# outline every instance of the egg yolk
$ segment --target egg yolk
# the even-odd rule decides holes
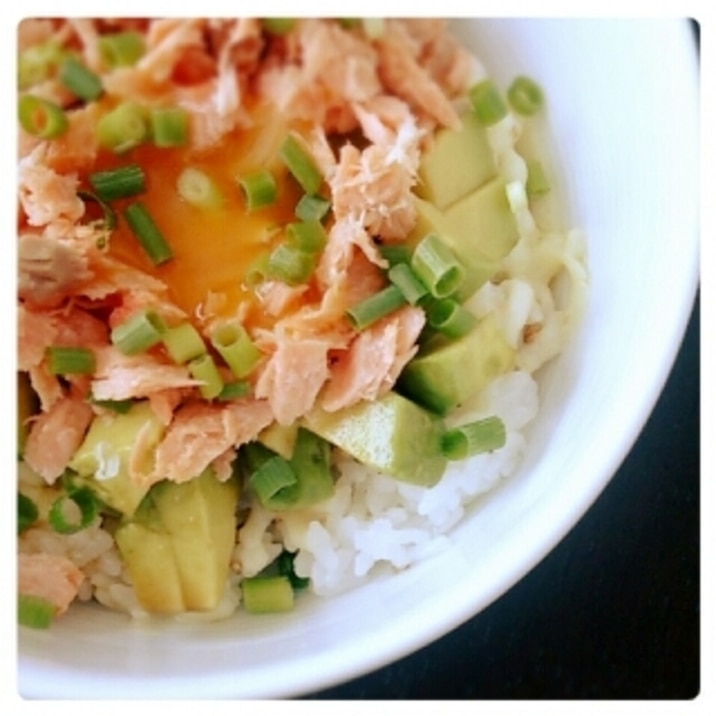
[[[235,131],[225,137],[220,146],[202,153],[191,153],[187,148],[157,148],[148,143],[134,149],[121,162],[115,157],[109,159],[112,166],[133,162],[142,167],[146,176],[146,192],[117,206],[119,214],[129,201],[141,201],[171,248],[174,259],[154,267],[126,223],[120,218],[111,239],[110,250],[112,255],[163,280],[168,286],[170,299],[189,315],[194,316],[211,296],[212,313],[217,316],[234,316],[241,305],[246,325],[266,323],[254,294],[246,282],[247,272],[281,240],[280,226],[295,220],[294,208],[300,196],[300,189],[278,157],[278,148],[288,128],[278,131],[275,124],[268,127]],[[222,200],[220,207],[201,207],[193,205],[181,196],[177,188],[177,179],[187,166],[204,172],[219,190]],[[238,178],[264,168],[271,171],[277,184],[276,203],[249,211]]]

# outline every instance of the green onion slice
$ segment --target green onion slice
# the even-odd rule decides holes
[[[537,159],[531,159],[526,161],[527,169],[527,179],[525,187],[528,198],[537,198],[544,195],[550,191],[550,185],[543,168],[542,164]]]
[[[17,508],[17,533],[19,534],[35,523],[39,516],[38,508],[32,499],[18,491],[17,496],[18,501]]]
[[[96,203],[101,209],[103,214],[103,220],[105,228],[110,231],[116,227],[117,219],[116,214],[112,207],[93,192],[85,191],[78,191],[77,194],[83,201]]]
[[[97,140],[101,146],[116,153],[123,153],[143,143],[148,135],[147,111],[140,105],[131,101],[124,101],[99,119],[96,126],[96,134]]]
[[[103,62],[109,70],[119,67],[133,66],[145,53],[145,42],[141,33],[129,30],[101,35],[98,40],[98,47]]]
[[[260,351],[255,345],[245,328],[239,323],[227,323],[218,326],[211,332],[210,342],[229,367],[235,377],[240,379],[249,375],[258,362],[262,355]]]
[[[274,576],[258,576],[242,579],[241,586],[243,605],[247,612],[254,614],[264,614],[288,612],[294,608],[294,593],[290,579],[282,574]]]
[[[401,290],[396,285],[392,284],[372,295],[350,308],[346,312],[348,319],[357,331],[362,331],[380,319],[406,304],[406,300]]]
[[[132,203],[124,210],[123,214],[130,228],[140,244],[152,262],[156,266],[163,264],[173,258],[173,252],[160,230],[147,210],[141,202]]]
[[[295,572],[294,564],[296,553],[284,549],[277,559],[277,566],[279,574],[288,578],[294,590],[306,588],[310,582],[310,578],[300,577]]]
[[[279,156],[290,172],[307,194],[317,194],[322,184],[322,177],[311,155],[296,135],[288,134],[279,148]]]
[[[304,194],[297,203],[295,209],[295,213],[296,217],[303,221],[322,221],[327,215],[331,208],[331,200],[315,194]]]
[[[68,120],[65,112],[60,106],[52,102],[30,94],[26,94],[19,98],[18,105],[18,119],[23,129],[30,134],[45,139],[51,139],[59,137],[67,130]]]
[[[466,274],[465,268],[449,247],[434,233],[428,233],[416,247],[411,258],[411,267],[420,280],[426,285],[432,295],[438,298],[444,298],[456,292],[462,284]]]
[[[17,602],[18,616],[18,623],[23,626],[38,629],[45,629],[49,628],[56,611],[55,605],[49,601],[41,597],[28,594],[18,594]]]
[[[282,35],[291,31],[295,25],[296,20],[292,18],[270,17],[272,18],[262,18],[261,23],[263,27],[269,34],[278,35]]]
[[[495,450],[504,446],[506,442],[506,429],[502,420],[495,415],[487,418],[469,423],[446,431],[442,436],[441,443],[441,449],[444,456],[450,460],[461,460],[478,454]]]
[[[468,92],[468,98],[473,111],[480,122],[485,126],[490,126],[496,123],[505,117],[508,111],[507,105],[499,91],[492,80],[488,79],[479,82],[470,88]]]
[[[187,321],[171,328],[169,328],[162,333],[161,339],[169,355],[175,363],[181,364],[197,358],[206,353],[206,346],[202,337],[198,331],[192,324]]]
[[[299,285],[308,281],[315,267],[315,254],[281,242],[269,255],[266,267],[268,276],[284,282],[290,285]]]
[[[524,116],[532,116],[542,108],[544,100],[541,88],[535,81],[528,77],[524,76],[518,76],[512,82],[507,91],[507,100],[515,112]]]
[[[289,223],[286,227],[286,236],[288,244],[296,249],[310,253],[315,253],[323,250],[327,241],[327,236],[326,231],[320,221],[314,219],[298,222]]]
[[[250,382],[243,380],[237,380],[231,382],[225,383],[217,397],[217,400],[222,401],[230,401],[250,396],[251,392],[251,386]]]
[[[469,310],[453,299],[447,298],[429,303],[426,308],[427,323],[433,328],[439,331],[449,338],[456,339],[470,332],[477,324],[477,317]]]
[[[263,169],[253,173],[239,177],[237,180],[242,190],[246,203],[247,209],[251,212],[263,207],[272,205],[276,202],[278,194],[277,185],[273,175],[268,169]]]
[[[188,139],[188,113],[181,107],[169,107],[167,108],[155,108],[151,110],[149,118],[151,139],[155,146],[162,148],[186,146]]]
[[[100,78],[75,58],[69,57],[63,61],[59,67],[58,78],[61,83],[76,96],[86,102],[88,102],[98,99],[103,93],[103,86]]]
[[[53,375],[67,375],[71,374],[86,375],[90,375],[94,373],[96,365],[96,360],[93,351],[87,348],[67,346],[51,346],[46,349],[46,355],[48,371]]]
[[[405,298],[411,305],[415,305],[424,298],[430,294],[429,290],[407,263],[397,263],[389,268],[388,273],[388,277],[391,282],[398,287]]]
[[[21,90],[40,83],[50,78],[65,55],[65,50],[56,42],[51,40],[46,42],[28,47],[18,55],[18,85]]]
[[[387,261],[390,267],[401,263],[410,264],[411,252],[409,248],[403,244],[385,244],[379,247],[379,252],[383,258]]]
[[[220,395],[224,385],[223,380],[213,359],[207,352],[199,357],[195,358],[188,363],[189,370],[193,378],[203,383],[199,387],[199,391],[204,398],[208,400],[212,400]]]
[[[52,504],[48,513],[48,521],[53,530],[61,534],[73,534],[91,525],[95,520],[99,511],[97,500],[90,489],[82,487],[74,490],[56,499]]]
[[[107,202],[136,195],[146,191],[146,176],[144,170],[138,165],[133,163],[110,170],[103,170],[90,173],[87,179],[101,201]]]
[[[177,190],[181,198],[196,208],[208,210],[218,210],[224,205],[224,197],[214,180],[205,172],[193,167],[187,167],[182,170],[177,180]]]
[[[111,341],[124,355],[136,355],[146,351],[161,341],[166,329],[164,322],[156,312],[149,308],[138,313],[112,329],[110,336]]]
[[[260,503],[265,506],[270,505],[272,500],[283,490],[296,484],[298,479],[293,469],[288,461],[279,455],[271,455],[250,475],[249,482]]]

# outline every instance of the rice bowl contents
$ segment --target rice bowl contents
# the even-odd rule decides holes
[[[543,90],[527,77],[517,78],[511,92],[497,88],[483,65],[454,39],[446,20],[246,19],[25,19],[18,28],[19,140],[18,183],[18,569],[22,624],[43,627],[77,602],[92,600],[135,617],[227,618],[240,607],[255,613],[290,610],[302,588],[324,596],[344,591],[385,570],[400,570],[440,550],[473,501],[516,470],[525,447],[525,429],[540,409],[536,372],[564,349],[583,311],[587,284],[584,237],[555,220],[550,207],[549,158],[539,136]]]

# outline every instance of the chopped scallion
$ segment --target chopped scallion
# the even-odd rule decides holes
[[[48,514],[48,522],[54,531],[61,534],[73,534],[91,525],[95,520],[99,512],[96,498],[89,488],[77,488],[55,500],[50,507]]]
[[[250,174],[244,175],[238,178],[238,182],[243,192],[245,199],[247,208],[250,212],[275,203],[278,195],[277,185],[273,175],[268,169],[262,169]]]
[[[143,169],[138,164],[129,164],[124,166],[109,170],[102,170],[90,173],[87,178],[100,200],[107,202],[136,195],[146,191],[146,177]]]
[[[267,275],[290,285],[297,285],[307,282],[313,272],[315,265],[315,255],[284,243],[280,243],[269,255],[266,267]]]
[[[286,226],[286,235],[289,245],[303,251],[310,253],[314,253],[323,250],[327,241],[327,236],[326,231],[320,221],[316,220],[306,220],[308,221],[295,222],[291,223]]]
[[[327,215],[331,208],[331,201],[319,195],[311,194],[304,194],[297,203],[295,209],[295,216],[303,221],[322,221]]]
[[[113,328],[110,335],[111,342],[116,346],[119,351],[126,355],[136,355],[148,350],[160,342],[166,329],[164,322],[154,310],[148,309],[140,312]]]
[[[415,305],[422,299],[429,295],[429,290],[407,263],[397,263],[389,268],[388,273],[388,277],[391,282],[398,287],[405,298],[411,305]]]
[[[507,99],[514,111],[523,116],[531,116],[540,110],[543,105],[544,99],[542,91],[540,87],[535,81],[528,77],[524,76],[517,76],[510,85],[507,91]]]
[[[119,67],[133,66],[145,53],[145,42],[141,33],[131,30],[102,34],[98,40],[98,47],[103,62],[109,70]]]
[[[98,400],[90,396],[90,401],[92,404],[118,414],[125,414],[129,412],[135,403],[132,399],[112,400]]]
[[[245,328],[239,323],[227,323],[217,326],[211,333],[210,340],[212,345],[229,367],[236,378],[243,378],[249,375],[261,357],[261,353],[252,340]]]
[[[115,212],[109,204],[94,193],[85,191],[78,191],[77,195],[84,201],[96,203],[101,209],[103,214],[104,228],[109,231],[113,230],[116,226],[117,219]]]
[[[362,331],[380,319],[406,304],[406,300],[401,290],[395,284],[391,284],[380,291],[372,295],[350,308],[346,312],[348,319],[357,331]]]
[[[188,362],[188,366],[192,377],[202,383],[199,387],[200,394],[207,400],[211,400],[220,395],[224,384],[218,369],[212,357],[206,353]]]
[[[86,102],[88,102],[98,99],[103,93],[103,86],[100,78],[79,61],[73,57],[69,57],[63,61],[59,67],[58,78],[61,83],[76,96]]]
[[[77,374],[90,375],[95,372],[96,361],[95,356],[93,351],[87,348],[79,347],[57,346],[51,346],[46,349],[47,369],[53,375],[62,375]]]
[[[282,574],[274,576],[258,576],[242,579],[241,588],[244,608],[250,613],[255,614],[281,613],[291,611],[294,607],[294,594],[290,579]]]
[[[427,320],[429,325],[451,339],[456,339],[470,332],[477,325],[477,317],[454,299],[446,298],[429,303],[426,309]]]
[[[387,261],[390,267],[400,263],[410,263],[411,253],[410,249],[403,244],[385,244],[379,247],[379,252],[383,258]]]
[[[288,134],[279,148],[279,155],[290,172],[307,194],[317,194],[322,184],[322,176],[309,152],[296,135]]]
[[[283,490],[298,483],[297,476],[290,464],[286,459],[276,454],[265,459],[257,469],[252,472],[249,479],[249,483],[258,500],[262,505],[266,506]]]
[[[132,203],[124,210],[123,214],[131,230],[150,259],[155,266],[161,265],[173,258],[173,252],[171,248],[144,205],[139,202]]]
[[[528,198],[533,199],[542,196],[550,191],[550,185],[543,168],[542,164],[537,159],[531,159],[526,161],[527,169],[527,179],[525,187]]]
[[[26,94],[18,99],[18,116],[21,127],[28,133],[43,139],[51,139],[59,137],[67,130],[68,122],[66,114],[62,108],[53,102],[30,94]]]
[[[154,145],[161,148],[177,147],[186,146],[188,139],[188,116],[185,109],[178,107],[169,107],[167,108],[155,108],[151,110],[149,117],[151,138]]]
[[[17,533],[19,534],[31,526],[39,518],[39,512],[37,507],[32,499],[18,491],[17,496],[18,503],[17,508]]]
[[[222,401],[228,401],[237,399],[247,397],[251,394],[251,385],[248,381],[236,380],[236,381],[225,383],[221,391],[217,397],[217,400]]]
[[[182,364],[199,357],[206,352],[206,346],[202,337],[198,331],[190,322],[186,321],[163,332],[161,339],[169,355],[175,363]]]
[[[485,126],[490,126],[496,123],[502,119],[507,115],[508,109],[506,103],[493,81],[489,79],[485,79],[472,86],[468,92],[468,98],[473,111],[480,122]]]
[[[295,25],[296,20],[293,18],[269,17],[271,18],[262,18],[261,23],[263,27],[269,34],[278,35],[282,35],[291,31]]]
[[[296,553],[284,549],[277,559],[277,567],[280,575],[287,576],[294,590],[306,588],[310,584],[310,579],[305,577],[300,577],[296,574],[294,565]]]
[[[147,111],[140,105],[131,101],[126,101],[119,104],[113,109],[99,119],[96,126],[96,134],[97,140],[101,146],[116,153],[123,153],[143,143],[148,135]]]
[[[444,298],[456,292],[464,280],[466,273],[465,267],[436,233],[428,233],[416,247],[411,258],[411,268],[427,287],[432,295],[438,298]]]
[[[53,603],[39,596],[28,594],[18,594],[17,601],[18,617],[18,623],[22,626],[38,629],[46,629],[50,627],[53,618],[56,612],[56,608]]]
[[[224,198],[219,188],[213,179],[205,172],[193,167],[186,167],[181,172],[177,180],[177,190],[181,198],[193,206],[204,210],[217,210],[223,206]]]
[[[29,46],[18,55],[18,86],[22,90],[40,83],[52,77],[57,67],[65,55],[65,50],[56,42],[51,40],[46,42]]]
[[[448,430],[442,435],[441,448],[443,455],[450,460],[461,460],[478,454],[495,450],[504,446],[506,441],[506,430],[503,422],[498,416],[492,416]]]

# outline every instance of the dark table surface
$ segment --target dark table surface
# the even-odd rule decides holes
[[[696,698],[700,689],[700,526],[699,522],[700,468],[699,302],[697,298],[681,349],[663,393],[635,446],[595,504],[552,553],[505,595],[461,627],[419,651],[383,669],[313,695],[308,699],[464,699],[611,699],[676,700]]]

